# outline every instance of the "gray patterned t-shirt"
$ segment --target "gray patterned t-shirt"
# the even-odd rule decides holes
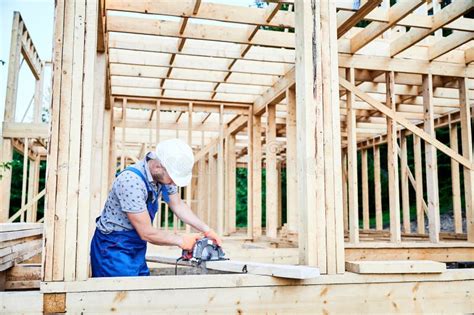
[[[126,213],[139,213],[147,210],[147,198],[154,198],[152,193],[148,197],[146,186],[142,179],[136,174],[130,171],[126,171],[118,175],[114,181],[103,210],[100,217],[97,221],[96,226],[101,232],[107,234],[116,231],[123,231],[132,230],[133,228],[128,218]],[[137,168],[146,178],[155,192],[161,192],[161,184],[154,182],[148,167],[145,156],[143,160],[131,166]],[[167,190],[169,195],[176,194],[178,190],[177,186],[173,185],[164,185]],[[148,153],[146,157],[152,157],[153,153]]]

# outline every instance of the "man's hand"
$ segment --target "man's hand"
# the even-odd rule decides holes
[[[215,240],[215,241],[219,247],[220,246],[222,245],[222,241],[221,239],[214,230],[211,229],[204,233],[205,237],[209,238],[210,239]]]
[[[182,237],[182,241],[180,245],[181,249],[186,250],[192,250],[194,245],[198,239],[199,240],[201,237],[201,235],[196,233],[192,233],[194,234],[184,234]]]

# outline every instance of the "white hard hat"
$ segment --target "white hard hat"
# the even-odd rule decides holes
[[[170,139],[158,143],[156,147],[156,156],[164,167],[165,167],[169,175],[176,185],[182,187],[186,186],[191,182],[192,174],[192,170],[194,162],[194,156],[191,147],[183,141],[179,139]]]

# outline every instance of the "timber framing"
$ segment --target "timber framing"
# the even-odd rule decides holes
[[[56,2],[52,70],[52,95],[49,122],[41,119],[42,82],[46,63],[40,59],[20,13],[14,13],[4,120],[1,137],[1,162],[11,161],[14,149],[23,154],[22,208],[11,216],[9,207],[11,172],[6,171],[0,183],[0,222],[37,222],[38,200],[46,199],[40,285],[36,264],[32,281],[21,283],[25,265],[0,276],[11,275],[6,288],[40,288],[32,295],[19,294],[33,311],[56,312],[138,312],[144,307],[153,312],[308,312],[326,313],[333,312],[473,312],[474,272],[470,269],[446,269],[445,265],[474,262],[474,165],[472,135],[474,92],[474,2],[467,0],[453,0],[449,4],[436,0],[373,0],[361,1],[271,0],[256,8],[204,0],[164,1],[68,0]],[[93,279],[89,273],[89,246],[96,222],[117,172],[142,159],[161,140],[180,138],[191,146],[196,161],[190,186],[180,188],[180,193],[198,216],[224,238],[224,249],[231,261],[209,266],[219,275],[187,275],[138,278]],[[33,122],[15,120],[20,58],[24,58],[37,81]],[[162,200],[153,227],[176,234],[192,232],[193,228],[180,220]],[[175,248],[150,246],[147,254],[155,274],[170,272],[164,264],[180,252]],[[39,164],[47,159],[46,190],[39,189]],[[447,211],[439,191],[450,184],[452,207]],[[9,310],[21,312],[9,295],[0,295]],[[200,294],[209,300],[182,301],[181,294]],[[452,216],[453,227],[446,228],[442,222]],[[448,130],[448,140],[438,136],[440,129]],[[243,193],[238,186],[247,183]]]

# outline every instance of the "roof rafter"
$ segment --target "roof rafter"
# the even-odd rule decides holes
[[[433,24],[431,29],[420,29],[414,28],[409,31],[408,32],[391,43],[390,48],[390,58],[402,52],[444,26],[469,11],[474,7],[474,2],[471,0],[458,0],[453,2],[434,15],[432,16]]]

